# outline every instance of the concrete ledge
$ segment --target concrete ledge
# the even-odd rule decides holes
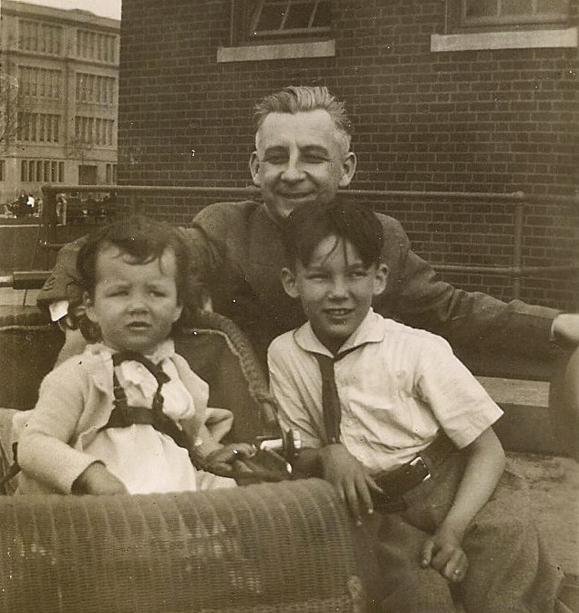
[[[331,57],[335,56],[335,40],[328,40],[326,41],[321,41],[249,46],[227,47],[219,47],[217,50],[217,63],[273,60],[307,58],[324,57]]]
[[[435,34],[431,36],[431,52],[463,51],[474,50],[529,48],[552,48],[559,47],[572,48],[578,46],[578,27],[553,30],[532,30],[516,32],[479,32],[475,33],[442,35]]]

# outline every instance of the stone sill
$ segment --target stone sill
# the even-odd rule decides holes
[[[264,45],[241,46],[237,47],[219,47],[217,51],[217,63],[239,62],[248,61],[281,60],[290,59],[324,57],[335,57],[335,40]]]
[[[552,30],[538,30],[514,32],[493,32],[462,34],[440,35],[435,34],[431,36],[431,51],[436,52],[503,49],[578,47],[578,27],[571,28]]]

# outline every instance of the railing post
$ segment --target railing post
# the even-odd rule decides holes
[[[513,274],[512,291],[514,299],[519,299],[521,294],[521,283],[523,259],[523,238],[524,216],[524,210],[525,204],[523,192],[517,192],[516,197],[519,199],[515,202],[514,217],[514,233],[513,256]]]
[[[57,237],[56,228],[58,221],[56,206],[56,188],[48,184],[44,184],[41,189],[43,196],[43,205],[41,221],[41,226],[44,230],[44,235],[40,240],[41,244],[47,245],[56,242]],[[50,252],[46,250],[46,263],[47,267],[51,265],[50,256]]]

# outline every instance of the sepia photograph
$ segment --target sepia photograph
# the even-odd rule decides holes
[[[0,613],[579,613],[579,0],[0,0]]]

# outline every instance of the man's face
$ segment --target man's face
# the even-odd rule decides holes
[[[356,158],[347,148],[327,111],[319,109],[312,111],[291,113],[269,113],[256,135],[256,150],[249,161],[254,184],[260,188],[265,203],[273,217],[284,220],[296,207],[315,202],[326,203],[333,199],[338,189],[349,186],[355,171]]]
[[[381,293],[385,287],[387,270],[383,264],[376,264],[366,267],[357,251],[351,243],[333,236],[329,236],[322,240],[312,254],[311,261],[305,266],[300,262],[296,262],[295,271],[285,267],[282,271],[282,283],[286,292],[293,298],[300,299],[305,313],[317,337],[331,352],[336,353],[346,340],[358,327],[366,316],[371,306],[373,297]]]

